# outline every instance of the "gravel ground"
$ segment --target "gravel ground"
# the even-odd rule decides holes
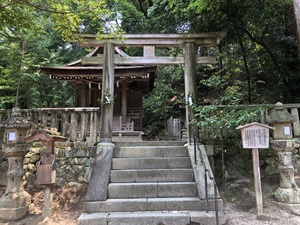
[[[257,219],[257,213],[256,208],[251,209],[247,211],[240,210],[232,204],[225,204],[226,221],[226,225],[300,225],[300,217],[280,208],[278,205],[269,200],[264,200],[264,215]]]
[[[226,183],[225,188],[221,188],[221,194],[223,199],[225,203],[225,207],[226,225],[300,225],[300,216],[296,215],[289,211],[280,207],[274,200],[273,194],[276,190],[278,188],[279,180],[278,176],[270,176],[262,179],[263,203],[263,209],[264,215],[257,218],[257,213],[253,180],[249,180],[237,181],[230,183]],[[300,183],[298,178],[297,184]]]

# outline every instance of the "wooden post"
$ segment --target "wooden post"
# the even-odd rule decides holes
[[[253,166],[254,180],[255,193],[256,197],[257,213],[258,217],[263,215],[263,207],[262,194],[261,181],[260,170],[259,157],[259,153],[258,148],[266,149],[269,148],[269,130],[274,128],[266,125],[255,122],[238,127],[236,128],[241,130],[243,148],[248,149],[252,149]]]
[[[127,82],[125,79],[122,83],[122,123],[125,124],[127,123]]]
[[[70,129],[70,140],[73,141],[77,141],[77,133],[78,119],[78,115],[74,110],[71,114]]]
[[[254,148],[253,150],[252,148],[253,165],[254,179],[255,191],[256,199],[257,211],[257,215],[259,216],[263,215],[263,204],[262,197],[261,178],[260,173],[259,156],[259,152],[257,148]]]
[[[185,55],[184,59],[185,65],[184,71],[185,85],[185,100],[187,104],[186,109],[186,123],[188,134],[188,138],[190,138],[191,137],[189,131],[189,113],[193,119],[194,115],[194,114],[189,106],[188,107],[190,98],[195,102],[196,92],[195,71],[196,69],[196,52],[195,45],[192,43],[186,43],[185,46]]]
[[[42,126],[47,127],[48,127],[48,112],[46,111],[42,111],[41,114],[41,118]]]
[[[53,128],[57,128],[58,130],[58,119],[57,121],[58,113],[55,111],[51,111],[51,125],[49,125]]]
[[[87,112],[83,111],[81,111],[81,116],[80,131],[80,141],[82,141],[82,142],[86,140],[87,132],[88,124],[88,120],[89,114]]]
[[[81,104],[80,102],[81,107],[85,107],[89,106],[87,104],[87,86],[85,82],[82,82],[81,87],[81,98],[80,96],[81,100],[80,98]]]
[[[88,141],[93,142],[97,142],[97,131],[98,117],[97,112],[93,111],[92,111],[90,115],[91,115],[90,118],[90,140]]]
[[[45,185],[45,189],[44,196],[45,201],[44,206],[42,212],[42,216],[45,217],[51,217],[52,215],[52,211],[53,205],[52,207],[53,197],[53,185]]]
[[[101,99],[101,106],[100,129],[100,142],[105,142],[109,143],[112,142],[112,131],[113,109],[114,87],[114,45],[111,43],[106,43],[104,46],[103,72],[102,94]]]
[[[62,111],[61,120],[62,126],[62,130],[61,132],[62,136],[67,136],[68,128],[69,117],[69,113],[65,111],[63,113]]]
[[[294,3],[294,12],[296,23],[297,32],[298,48],[298,57],[300,60],[300,0],[294,0],[293,5]]]

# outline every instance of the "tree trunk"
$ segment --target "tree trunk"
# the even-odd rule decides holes
[[[296,23],[297,32],[298,48],[298,56],[300,60],[300,0],[294,0],[294,11]]]

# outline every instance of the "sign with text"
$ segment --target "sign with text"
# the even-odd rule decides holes
[[[273,127],[272,127],[254,122],[255,123],[253,123],[238,127],[237,129],[241,129],[242,138],[243,148],[249,149],[258,148],[269,148],[269,129],[273,129]]]

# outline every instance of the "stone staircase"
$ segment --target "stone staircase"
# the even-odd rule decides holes
[[[182,142],[141,142],[137,143],[117,143],[113,153],[112,166],[110,174],[110,182],[108,186],[108,199],[105,201],[95,201],[85,202],[84,208],[84,212],[78,220],[78,225],[167,225],[195,225],[199,224],[212,225],[216,224],[214,205],[214,199],[210,200],[208,206],[209,212],[206,214],[204,201],[199,198],[197,185],[187,147],[184,147]],[[221,199],[218,199],[218,206],[219,210],[223,210],[223,203]],[[220,211],[221,220],[220,225],[225,221],[222,222],[224,216]]]

